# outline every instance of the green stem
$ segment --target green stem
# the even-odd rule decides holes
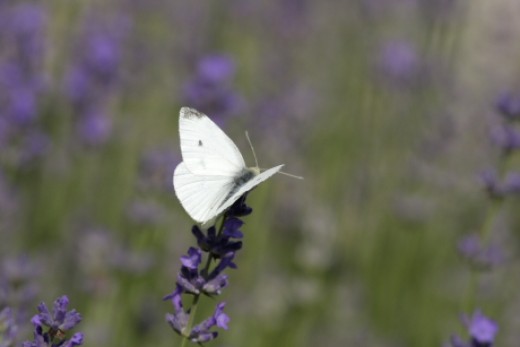
[[[479,233],[482,239],[482,245],[483,247],[487,246],[490,241],[491,236],[494,224],[497,217],[503,207],[503,201],[504,197],[502,197],[497,200],[493,199],[490,203],[491,204],[486,213],[486,215]],[[470,276],[470,282],[467,291],[465,308],[468,312],[472,310],[476,300],[478,283],[479,274],[478,270],[472,269]],[[502,182],[508,166],[508,154],[501,153],[497,163],[497,174],[500,181]]]

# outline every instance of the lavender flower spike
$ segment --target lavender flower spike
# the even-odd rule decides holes
[[[192,232],[195,237],[199,247],[190,247],[186,255],[181,256],[181,268],[177,276],[176,286],[175,290],[163,299],[171,300],[175,313],[166,315],[166,320],[173,330],[187,340],[200,344],[213,340],[218,336],[218,332],[214,331],[214,327],[227,330],[230,319],[228,315],[224,313],[225,302],[217,304],[213,315],[191,328],[192,316],[201,295],[213,297],[221,294],[222,290],[228,285],[228,276],[223,273],[227,268],[237,268],[234,260],[236,253],[242,246],[242,242],[235,240],[243,237],[242,231],[238,230],[245,224],[237,217],[250,214],[253,210],[245,204],[245,195],[238,199],[225,213],[219,231],[215,226],[209,227],[205,232],[197,226],[192,227]],[[181,296],[186,294],[194,296],[192,306],[185,310]],[[204,254],[206,254],[206,260],[202,260]]]
[[[34,316],[32,320],[34,325],[44,325],[52,329],[66,331],[71,329],[81,321],[81,315],[76,310],[66,311],[69,303],[67,296],[63,296],[54,301],[53,315],[51,316],[46,304],[43,302],[38,305],[39,314]]]
[[[39,314],[35,315],[31,320],[35,328],[34,335],[34,341],[27,341],[23,343],[23,347],[53,347],[64,346],[69,347],[80,346],[83,342],[83,333],[75,333],[70,340],[66,340],[66,333],[71,329],[81,322],[81,315],[75,310],[67,311],[69,302],[68,297],[64,295],[55,300],[52,315],[44,302],[40,303],[38,307]],[[44,330],[45,326],[49,329]]]

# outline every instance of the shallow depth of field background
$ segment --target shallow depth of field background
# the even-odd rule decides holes
[[[457,242],[463,235],[480,230],[492,208],[479,180],[479,173],[497,164],[497,151],[488,134],[498,118],[495,102],[502,92],[517,91],[520,81],[520,4],[514,0],[431,1],[427,0],[355,0],[334,3],[303,0],[262,1],[168,1],[164,0],[50,1],[42,3],[13,1],[0,5],[0,277],[7,282],[1,304],[17,306],[27,323],[20,333],[20,340],[31,339],[30,318],[40,300],[49,303],[64,293],[84,318],[77,330],[85,332],[85,346],[177,346],[181,341],[163,319],[173,308],[161,298],[173,290],[180,257],[195,242],[190,232],[192,223],[174,195],[170,177],[179,160],[178,113],[181,106],[193,106],[213,118],[239,146],[248,164],[255,164],[243,132],[248,129],[262,168],[285,163],[285,171],[306,177],[304,182],[277,175],[253,191],[247,200],[255,212],[246,218],[244,246],[236,258],[238,269],[230,272],[230,285],[219,299],[226,301],[231,324],[212,345],[219,346],[441,346],[452,333],[465,333],[459,316],[479,308],[499,323],[498,346],[517,346],[519,336],[520,314],[517,205],[513,198],[504,205],[493,224],[492,238],[505,247],[506,259],[498,268],[476,275],[457,253]],[[216,301],[203,297],[199,318],[212,311]]]

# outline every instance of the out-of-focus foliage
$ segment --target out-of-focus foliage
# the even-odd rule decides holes
[[[172,308],[161,298],[173,290],[181,256],[193,243],[190,220],[176,199],[170,179],[180,157],[177,127],[180,106],[192,106],[209,115],[236,141],[249,164],[254,163],[242,131],[248,129],[262,168],[285,162],[285,171],[306,177],[303,182],[278,175],[253,191],[247,200],[255,212],[244,220],[244,245],[223,298],[231,322],[214,344],[233,346],[440,346],[454,333],[464,334],[459,315],[481,309],[498,322],[497,346],[518,346],[520,310],[517,245],[519,241],[518,203],[512,198],[498,205],[488,197],[478,175],[502,162],[496,146],[498,115],[508,104],[495,104],[502,92],[517,94],[520,81],[520,8],[516,0],[357,0],[338,2],[300,0],[262,1],[93,0],[28,2],[3,0],[0,5],[0,309],[6,305],[17,310],[4,313],[16,321],[18,341],[32,338],[29,320],[37,304],[65,294],[84,318],[80,326],[87,346],[172,346],[181,342],[163,318]],[[484,273],[468,264],[464,255],[480,253],[480,244],[469,236],[486,227],[486,242],[500,248],[499,261],[486,253]],[[519,164],[513,153],[498,175]],[[214,305],[208,305],[197,314],[210,315]],[[501,143],[514,140],[498,130]]]

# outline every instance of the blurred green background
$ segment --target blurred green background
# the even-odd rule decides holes
[[[479,172],[502,162],[488,134],[497,117],[494,101],[501,92],[516,89],[520,80],[520,6],[515,0],[391,0],[311,1],[307,0],[253,1],[180,1],[150,0],[74,1],[50,0],[43,2],[4,1],[0,6],[0,255],[3,283],[0,304],[19,308],[20,340],[31,339],[29,320],[40,300],[49,303],[64,293],[84,318],[77,330],[85,332],[85,346],[177,346],[181,340],[166,323],[163,316],[173,308],[161,298],[173,290],[181,256],[195,242],[190,232],[192,222],[175,197],[170,177],[179,160],[178,113],[181,106],[192,106],[212,117],[240,147],[248,165],[254,162],[243,132],[248,129],[262,168],[285,163],[285,171],[306,177],[304,182],[277,175],[256,189],[247,199],[255,212],[246,219],[244,245],[236,260],[239,269],[230,272],[230,285],[218,299],[226,301],[231,324],[212,345],[218,346],[441,346],[452,333],[465,334],[459,315],[481,308],[501,325],[497,345],[516,347],[520,332],[518,283],[518,206],[513,200],[497,206],[489,201],[478,179]],[[476,272],[457,254],[457,239],[484,226],[506,247],[507,261],[490,271]],[[216,301],[204,297],[199,318],[212,311]]]

